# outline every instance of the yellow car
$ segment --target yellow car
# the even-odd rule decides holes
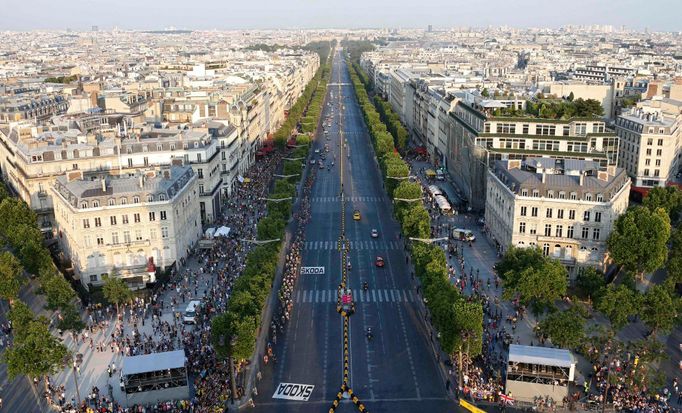
[[[359,211],[357,209],[355,212],[354,210],[353,218],[354,220],[359,221],[361,219],[361,215]]]

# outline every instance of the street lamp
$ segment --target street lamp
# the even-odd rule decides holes
[[[287,175],[273,174],[273,176],[278,178],[282,178],[284,179],[293,177],[300,176],[300,174],[293,174]]]
[[[262,197],[258,199],[261,200],[262,200],[274,202],[278,202],[291,200],[293,199],[292,197],[278,198],[264,198]]]
[[[81,404],[81,400],[79,388],[77,366],[77,361],[75,356],[74,355],[73,362],[73,373],[74,379],[77,398],[78,406],[82,405]]]
[[[304,157],[298,157],[294,158],[281,158],[284,160],[292,161],[296,161],[301,160],[306,158]]]
[[[417,176],[413,175],[409,175],[404,177],[392,176],[386,176],[387,179],[392,179],[401,180],[413,178],[417,178]]]
[[[230,375],[231,393],[230,397],[232,406],[234,404],[236,392],[236,386],[234,366],[234,359],[232,355],[232,349],[236,344],[237,339],[234,335],[230,341],[230,346],[227,350],[228,358],[228,366]],[[225,335],[220,335],[219,339],[219,343],[221,347],[225,346]]]
[[[254,243],[252,244],[262,245],[274,242],[280,241],[282,239],[278,238],[276,239],[265,240],[247,239],[240,239],[240,241],[245,242]]]
[[[427,239],[421,238],[409,237],[409,239],[413,241],[417,241],[426,243],[430,244],[436,242],[447,240],[448,240],[448,237],[432,238]]]
[[[394,197],[393,202],[399,201],[406,202],[415,202],[420,201],[423,199],[421,198],[413,198],[409,199],[401,198],[395,198]]]

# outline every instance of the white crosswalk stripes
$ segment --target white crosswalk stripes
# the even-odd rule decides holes
[[[398,250],[402,248],[400,243],[394,240],[388,241],[374,239],[376,240],[350,241],[350,246],[351,250],[364,250],[375,251]],[[338,241],[306,241],[304,244],[304,248],[308,250],[336,250],[338,247]]]
[[[389,303],[412,302],[414,299],[411,291],[407,290],[387,289],[371,289],[366,292],[359,290],[351,290],[356,302],[363,303]],[[336,290],[298,290],[294,298],[295,303],[337,303],[337,297]]]
[[[346,197],[346,201],[352,202],[361,203],[382,202],[383,198],[376,196],[354,196],[350,197]],[[336,196],[326,196],[322,197],[311,197],[312,202],[321,203],[331,203],[340,201],[340,197]]]

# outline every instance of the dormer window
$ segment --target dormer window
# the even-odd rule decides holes
[[[565,193],[564,191],[560,191],[558,195],[558,198],[561,199],[565,199]]]
[[[600,193],[596,195],[596,201],[599,202],[603,202],[603,194]]]
[[[577,193],[575,192],[571,192],[570,195],[570,199],[572,200],[576,200],[577,198]]]
[[[108,205],[110,206],[114,206],[116,203],[115,204],[115,199],[109,199],[108,201]]]
[[[592,201],[592,195],[591,193],[587,193],[586,195],[585,193],[585,200],[588,201]]]
[[[159,194],[158,198],[160,202],[161,201],[165,201],[166,199],[166,198],[165,194]]]
[[[157,144],[157,151],[162,151],[162,146],[161,144]]]
[[[79,206],[83,209],[89,208],[88,207],[88,203],[86,201],[82,201],[84,202],[81,202],[81,206]]]
[[[528,196],[528,190],[526,189],[522,189],[521,191],[521,195],[524,196]]]
[[[535,197],[540,197],[540,195],[539,190],[535,189],[534,189],[532,193],[532,196]]]
[[[550,190],[548,190],[547,193],[547,198],[553,199],[554,197],[554,191]]]
[[[99,201],[93,201],[92,204],[93,207],[95,208],[99,207]]]
[[[151,194],[150,193],[147,197],[147,202],[154,202],[154,196]]]
[[[196,141],[194,143],[194,148],[198,148],[199,147],[199,143],[200,142]]]
[[[133,199],[133,203],[136,204],[140,202],[140,200],[139,196],[134,196]]]

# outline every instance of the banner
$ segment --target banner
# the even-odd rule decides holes
[[[286,383],[280,383],[272,397],[276,399],[281,399],[303,401],[308,401],[309,398],[315,386],[313,385],[302,384]]]

